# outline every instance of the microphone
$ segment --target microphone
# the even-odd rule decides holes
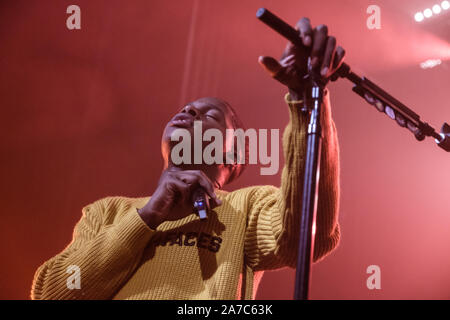
[[[208,211],[210,210],[209,199],[205,192],[203,188],[198,188],[198,189],[194,191],[192,197],[193,207],[196,209],[200,219],[202,220],[206,220]]]
[[[299,36],[300,32],[292,27],[277,16],[265,8],[259,8],[256,13],[256,17],[263,22],[269,27],[278,33],[283,37],[288,40],[293,44],[300,50],[307,54],[312,49],[304,47],[302,40]],[[350,71],[351,70],[349,65],[343,62],[337,71],[336,69],[336,74],[344,78],[348,78],[350,81],[354,81],[355,79]]]
[[[265,8],[258,8],[256,15],[257,18],[292,43],[299,49],[307,53],[308,49],[304,46],[300,37],[299,36],[299,31],[295,29],[277,16]],[[345,63],[343,63],[336,72],[339,76],[344,77],[348,77],[350,72],[350,66]]]

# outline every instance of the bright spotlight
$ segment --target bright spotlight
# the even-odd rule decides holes
[[[436,4],[436,6],[435,4],[432,8],[432,10],[435,14],[439,14],[441,12],[441,8],[440,6]]]
[[[420,66],[423,69],[430,69],[435,67],[441,64],[443,62],[439,59],[430,59],[426,61],[421,63]]]
[[[416,22],[420,22],[424,20],[424,16],[422,12],[417,12],[414,17]]]
[[[450,9],[450,1],[448,0],[444,0],[446,1],[442,1],[440,5],[438,3],[430,7],[432,8],[427,8],[422,11],[416,12],[414,16],[415,21],[418,22],[422,22],[426,18],[430,18],[434,15],[439,15],[443,10],[447,10]]]
[[[423,13],[426,18],[430,18],[431,17],[433,13],[431,9],[428,8],[424,10]]]

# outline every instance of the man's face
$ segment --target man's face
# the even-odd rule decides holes
[[[179,142],[177,141],[171,141],[171,134],[177,129],[184,129],[190,132],[192,143],[194,140],[194,121],[202,121],[202,131],[204,132],[209,129],[217,129],[222,133],[222,137],[226,137],[226,129],[231,129],[233,128],[231,116],[231,112],[223,102],[216,98],[208,97],[206,98],[201,98],[186,105],[168,122],[164,130],[162,141],[162,150],[164,159],[167,160],[170,155],[171,148]],[[225,149],[226,142],[222,141]]]

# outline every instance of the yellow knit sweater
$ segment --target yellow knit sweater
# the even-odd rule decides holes
[[[300,102],[291,101],[288,94],[285,99],[289,106],[291,120],[284,132],[283,143],[286,164],[283,170],[281,188],[270,186],[254,186],[230,192],[216,191],[223,204],[208,215],[207,221],[200,221],[196,215],[192,214],[178,221],[164,222],[153,231],[143,222],[136,210],[146,204],[149,198],[107,197],[82,208],[82,217],[75,227],[72,241],[63,251],[40,266],[35,274],[31,294],[32,299],[252,299],[263,270],[296,266],[298,234],[300,220],[304,162],[308,116],[300,111]],[[340,236],[337,218],[339,203],[339,160],[337,136],[331,116],[328,94],[326,94],[322,121],[324,137],[322,151],[314,261],[321,259],[337,245]],[[78,266],[80,271],[80,289],[69,289],[67,283],[69,266]]]

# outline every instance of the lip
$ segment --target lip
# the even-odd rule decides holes
[[[183,128],[191,128],[193,125],[193,120],[192,116],[182,113],[184,114],[177,114],[171,121],[171,126]]]

